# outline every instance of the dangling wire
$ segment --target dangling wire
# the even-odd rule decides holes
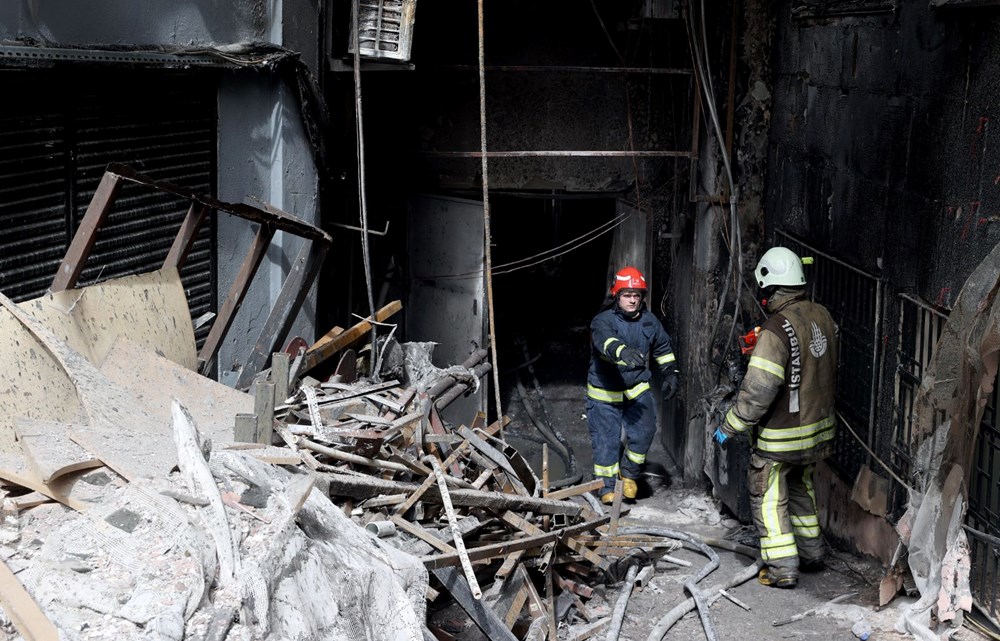
[[[360,65],[360,29],[359,0],[353,0],[352,7],[354,14],[354,32],[353,36],[354,50],[353,65],[356,107],[357,146],[359,202],[363,263],[371,321],[371,342],[370,361],[372,370],[370,374],[372,378],[377,380],[378,373],[375,369],[375,360],[377,353],[376,339],[377,335],[374,300],[370,264],[368,237],[367,206],[365,180],[365,163]]]
[[[710,122],[719,142],[726,178],[730,188],[729,201],[729,231],[723,230],[723,237],[729,252],[727,273],[731,272],[731,277],[727,276],[719,299],[716,317],[711,333],[713,345],[718,332],[726,300],[729,294],[731,284],[735,284],[735,307],[739,309],[743,283],[742,246],[742,236],[736,208],[738,193],[733,176],[729,154],[722,142],[724,138],[718,116],[708,59],[707,41],[704,0],[700,1],[700,29],[696,26],[693,2],[689,3],[685,21],[694,63],[695,75],[702,90]],[[734,314],[724,351],[727,351],[734,335],[737,313]],[[699,32],[702,38],[699,43]]]
[[[484,276],[486,288],[490,344],[493,363],[493,376],[497,417],[501,426],[500,437],[503,438],[502,419],[503,415],[501,401],[499,377],[500,369],[497,356],[497,351],[492,278],[491,238],[489,192],[487,148],[486,137],[485,82],[484,8],[483,0],[478,0],[479,88],[482,166],[483,211],[484,221]]]

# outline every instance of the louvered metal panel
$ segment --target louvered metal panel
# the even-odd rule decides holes
[[[215,82],[211,75],[162,70],[103,70],[79,68],[71,71],[49,70],[4,71],[0,77],[10,95],[18,95],[17,114],[0,109],[0,290],[19,301],[45,292],[109,162],[127,164],[157,180],[168,181],[201,193],[214,193],[215,107]],[[78,285],[159,269],[166,256],[176,232],[187,211],[188,202],[126,182],[99,235]],[[209,217],[181,272],[193,318],[215,309],[214,217]],[[197,334],[200,345],[208,328]]]
[[[34,113],[23,104],[2,107],[0,119],[0,291],[17,301],[33,298],[44,293],[66,249],[69,161],[70,157],[64,118],[56,114]]]

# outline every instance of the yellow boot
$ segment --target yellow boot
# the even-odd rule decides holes
[[[637,484],[634,479],[626,478],[622,478],[623,483],[622,487],[623,491],[623,497],[627,499],[635,499],[637,495]]]
[[[606,505],[610,505],[614,503],[615,494],[612,490],[601,495],[600,499],[602,503]]]

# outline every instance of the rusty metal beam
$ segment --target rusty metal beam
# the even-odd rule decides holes
[[[296,257],[266,320],[258,335],[257,341],[241,371],[235,387],[241,389],[250,385],[255,375],[261,371],[271,354],[280,350],[294,320],[304,301],[309,289],[319,272],[330,245],[306,239]]]
[[[274,229],[268,225],[260,225],[252,245],[243,262],[198,357],[200,373],[207,374],[211,369],[211,364],[218,350],[222,340],[231,325],[257,270],[265,255],[274,233]]]
[[[173,194],[181,198],[227,213],[270,227],[275,231],[287,231],[300,237],[320,240],[324,242],[332,242],[332,238],[321,229],[269,206],[260,208],[249,205],[225,202],[205,194],[199,194],[165,181],[155,181],[125,165],[110,163],[107,171],[133,183],[145,185],[160,191]]]
[[[122,185],[122,177],[116,173],[106,172],[100,182],[69,248],[66,253],[49,290],[53,293],[74,288],[96,240],[97,233],[108,215]]]
[[[208,214],[208,207],[192,202],[163,264],[163,268],[180,268],[184,263],[197,237],[199,231]]]
[[[484,153],[487,158],[520,158],[543,157],[603,157],[622,158],[649,157],[653,158],[672,157],[691,158],[691,152],[678,150],[637,150],[633,151],[601,150],[584,151],[580,150],[515,150],[513,151],[488,151]],[[483,151],[420,151],[420,155],[440,157],[469,158],[483,158]]]

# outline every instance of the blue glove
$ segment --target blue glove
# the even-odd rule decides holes
[[[722,445],[727,441],[729,437],[721,428],[717,428],[714,433],[714,437],[717,442]]]

